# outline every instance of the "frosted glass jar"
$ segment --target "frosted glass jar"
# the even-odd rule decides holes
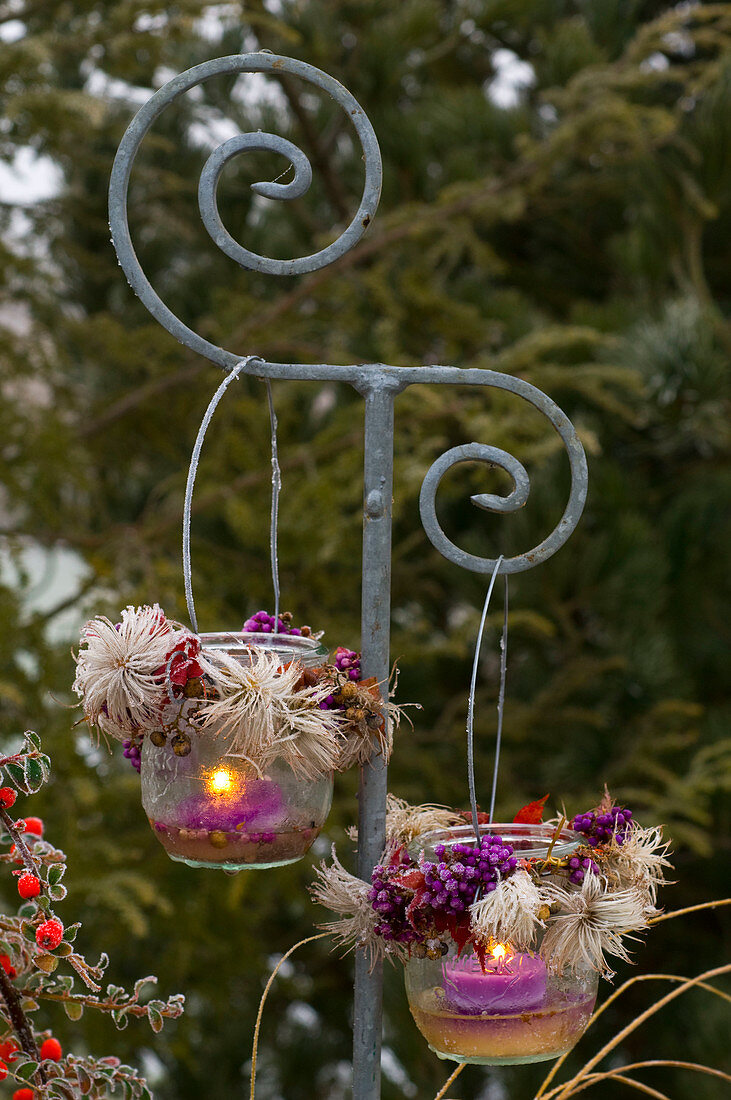
[[[599,973],[587,970],[559,975],[549,970],[538,953],[542,936],[538,936],[534,952],[519,952],[506,942],[487,955],[485,973],[470,947],[459,956],[455,942],[447,937],[448,954],[437,960],[412,957],[405,966],[406,992],[410,1010],[418,1028],[434,1052],[442,1059],[485,1065],[521,1064],[555,1059],[570,1050],[585,1031],[594,1007]],[[553,826],[495,824],[481,827],[480,833],[498,835],[523,858],[545,858],[555,830]],[[434,845],[469,844],[476,840],[470,826],[425,834],[409,848],[414,857],[422,850],[427,860],[435,860]],[[563,858],[572,854],[583,839],[565,828],[553,848],[552,857]]]
[[[173,860],[195,867],[221,868],[226,870],[263,869],[294,863],[305,855],[320,832],[331,807],[333,787],[332,772],[311,780],[300,777],[283,760],[274,760],[262,774],[241,757],[229,755],[228,738],[195,731],[190,734],[186,755],[175,754],[172,737],[156,745],[148,734],[144,739],[141,760],[141,800],[155,835]],[[313,640],[296,636],[234,633],[201,635],[203,647],[209,656],[221,649],[244,664],[251,659],[247,646],[255,645],[276,652],[284,663],[296,659],[306,667],[320,667],[327,659],[327,650]],[[191,699],[187,705],[194,710],[197,702]]]

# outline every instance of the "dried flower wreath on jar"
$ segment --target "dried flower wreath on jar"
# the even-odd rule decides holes
[[[292,616],[285,613],[277,620],[262,610],[246,621],[242,631],[198,635],[166,617],[160,606],[126,607],[117,623],[101,617],[88,621],[82,630],[74,687],[82,702],[86,721],[102,735],[123,741],[125,755],[142,774],[142,801],[154,830],[172,858],[197,866],[223,866],[226,870],[279,865],[301,858],[320,831],[331,805],[333,773],[367,760],[375,750],[389,758],[401,711],[381,694],[375,679],[361,679],[359,654],[339,647],[332,658],[309,627],[292,627]]]
[[[312,891],[313,898],[338,916],[324,926],[343,946],[365,948],[373,962],[382,957],[405,963],[407,996],[414,1020],[434,1051],[442,1057],[485,1064],[505,1064],[558,1057],[573,1046],[584,1031],[594,1007],[598,976],[612,977],[608,956],[630,961],[625,940],[646,929],[656,914],[657,889],[664,881],[668,850],[660,827],[643,828],[606,793],[597,808],[572,818],[542,822],[543,799],[522,809],[511,824],[490,824],[486,814],[478,814],[479,842],[470,815],[431,805],[413,807],[389,795],[387,813],[387,845],[369,885],[346,871],[333,852],[333,863],[322,864]]]

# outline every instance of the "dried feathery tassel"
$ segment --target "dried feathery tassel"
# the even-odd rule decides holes
[[[495,890],[470,906],[470,926],[476,940],[486,946],[493,942],[508,942],[520,951],[529,950],[534,942],[537,926],[544,926],[537,914],[544,902],[540,891],[529,874],[522,868],[499,882]]]
[[[269,747],[288,712],[287,700],[292,698],[301,675],[301,668],[295,661],[283,668],[277,655],[253,646],[250,651],[251,664],[246,665],[225,653],[217,654],[214,686],[218,698],[202,703],[203,728],[213,734],[235,739],[237,750],[252,756],[260,755]]]
[[[620,888],[635,886],[647,892],[653,907],[656,901],[658,888],[666,882],[664,868],[672,868],[671,862],[666,858],[669,853],[669,842],[663,839],[662,826],[646,828],[635,825],[626,833],[622,846],[613,854],[612,863]]]
[[[302,675],[302,668],[295,660],[283,669],[278,656],[258,647],[251,647],[251,665],[245,665],[225,654],[218,656],[213,679],[218,698],[202,704],[203,730],[226,738],[230,752],[243,755],[264,765],[281,756],[302,775],[313,777],[332,770],[339,752],[340,716],[332,712],[321,710],[318,704],[327,696],[328,688],[315,686],[297,687]]]
[[[285,724],[261,758],[261,766],[265,769],[274,758],[283,759],[298,776],[311,780],[333,771],[338,763],[342,740],[340,732],[341,722],[337,712],[321,710],[311,698],[304,699],[298,706],[296,698],[289,702],[289,711]]]
[[[376,934],[374,929],[380,918],[368,900],[369,884],[348,872],[339,861],[333,846],[331,866],[323,862],[317,872],[317,881],[309,888],[313,900],[338,915],[340,919],[320,924],[317,927],[332,934],[340,946],[346,947],[346,953],[356,948],[361,948],[366,952],[371,970],[378,960],[388,956],[393,960],[407,957],[406,949],[402,945],[388,942]]]
[[[358,722],[348,721],[345,727],[337,763],[337,771],[345,771],[355,764],[362,765],[366,763],[375,755],[383,756],[387,764],[390,759],[393,746],[393,735],[394,725],[398,727],[400,715],[393,712],[398,712],[398,707],[387,703],[388,721],[377,724],[362,720]]]
[[[174,646],[177,636],[175,627],[167,620],[159,605],[136,607],[129,606],[122,611],[120,623],[116,626],[104,617],[92,619],[82,629],[82,646],[76,659],[77,667],[73,689],[81,697],[87,721],[120,741],[137,732],[140,728],[154,724],[167,695],[165,672],[166,656]]]
[[[387,797],[386,810],[386,833],[387,841],[403,844],[408,844],[422,834],[437,830],[446,829],[464,824],[458,814],[445,807],[433,804],[411,805],[389,793]]]
[[[605,954],[631,961],[622,940],[623,936],[646,928],[653,911],[648,908],[647,893],[634,887],[615,891],[608,890],[604,877],[587,873],[580,890],[571,892],[554,883],[543,885],[541,892],[544,901],[551,906],[560,905],[560,911],[550,918],[540,952],[550,969],[559,972],[586,969],[600,971],[608,978],[613,974],[605,959]]]
[[[388,792],[386,806],[386,831],[387,851],[409,844],[420,835],[430,832],[464,825],[464,820],[459,814],[440,805],[428,804],[414,806]],[[348,837],[356,843],[358,838],[358,827],[352,826],[347,829]],[[388,859],[385,853],[379,862],[386,863]]]
[[[343,772],[355,764],[364,765],[375,755],[381,755],[388,764],[393,748],[394,731],[400,727],[402,716],[414,727],[405,711],[406,706],[421,709],[421,704],[395,704],[390,701],[395,694],[398,684],[398,669],[394,665],[387,700],[383,701],[377,681],[373,678],[355,684],[351,681],[343,681],[343,676],[333,669],[330,676],[331,691],[344,709],[344,737],[337,769]]]

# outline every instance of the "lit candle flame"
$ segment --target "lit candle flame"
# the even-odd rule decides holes
[[[491,952],[496,968],[496,973],[504,973],[512,953],[509,945],[498,943],[493,947]]]
[[[220,767],[211,774],[208,780],[208,786],[211,793],[218,794],[225,794],[232,790],[234,783],[234,775],[226,768]]]

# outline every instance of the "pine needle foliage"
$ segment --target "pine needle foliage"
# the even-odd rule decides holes
[[[646,821],[663,821],[677,853],[676,907],[717,895],[728,830],[729,705],[724,686],[728,647],[729,320],[731,5],[559,0],[307,0],[164,3],[160,0],[10,0],[0,4],[1,160],[27,169],[27,183],[0,196],[2,537],[0,733],[41,721],[57,770],[39,800],[49,827],[62,829],[86,931],[135,974],[153,967],[165,985],[194,993],[186,1016],[155,1043],[161,1100],[240,1092],[255,1010],[270,957],[306,934],[317,914],[306,896],[309,866],[230,880],[172,865],[147,831],[134,773],[74,727],[72,637],[88,615],[157,600],[184,622],[178,528],[187,461],[218,373],[156,326],[128,289],[109,246],[105,194],[115,149],[136,107],[171,75],[213,56],[263,48],[292,55],[333,73],[359,98],[380,136],[385,170],[382,209],[360,246],[335,266],[288,282],[243,272],[214,249],[195,205],[199,169],[222,133],[268,128],[302,145],[316,166],[309,196],[290,204],[255,201],[249,183],[278,176],[285,166],[274,154],[239,157],[223,173],[219,204],[229,232],[253,251],[291,257],[323,245],[356,207],[363,176],[359,150],[338,111],[294,82],[213,80],[160,118],[137,160],[131,192],[131,226],[143,268],[172,309],[216,344],[275,360],[454,364],[512,371],[545,389],[575,421],[590,457],[590,496],[582,524],[560,555],[511,582],[510,663],[498,815],[546,793],[581,808],[602,779]],[[425,704],[414,728],[398,732],[390,789],[414,803],[464,804],[464,729],[469,661],[486,584],[438,558],[418,525],[418,492],[425,470],[443,449],[475,439],[501,446],[527,463],[533,484],[527,509],[506,521],[474,509],[468,495],[508,489],[503,475],[465,466],[445,480],[439,499],[440,519],[454,541],[477,554],[522,552],[545,537],[565,507],[568,469],[553,432],[535,412],[507,395],[414,386],[397,401],[392,648],[402,670],[400,697]],[[284,604],[336,643],[358,646],[362,439],[361,398],[333,384],[275,384],[283,475],[280,550]],[[268,569],[269,430],[262,384],[242,379],[225,398],[203,452],[194,501],[193,556],[198,615],[203,629],[233,628],[272,599]],[[321,956],[318,965],[295,963],[272,995],[275,1026],[263,1038],[258,1089],[262,1100],[343,1097],[351,978],[346,964]],[[396,1054],[384,1081],[384,1099],[436,1093],[444,1073],[422,1050],[395,979],[387,989],[386,1043]],[[698,1028],[691,991],[687,1008],[647,1022],[653,1051],[685,1049],[689,1060],[719,1064],[726,1031],[710,1006]],[[492,763],[500,611],[490,618],[477,697],[478,783],[485,800]],[[531,1095],[531,1069],[464,1072],[460,1096]],[[671,931],[642,956],[647,969],[685,974],[686,938]],[[714,1100],[717,1084],[659,1068],[657,1082],[677,1100]],[[723,916],[707,913],[699,921],[694,972],[716,966]],[[355,820],[354,776],[338,785],[326,845]],[[79,1021],[89,1049],[104,1049],[103,1022]],[[50,586],[46,570],[75,578],[65,589]],[[627,1063],[642,1060],[636,1038],[627,1037]],[[287,1007],[293,1002],[312,1005],[317,1017]]]

